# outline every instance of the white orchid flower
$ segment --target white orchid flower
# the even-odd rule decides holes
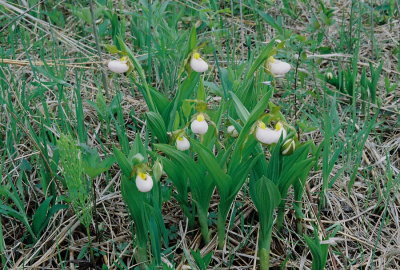
[[[188,139],[184,136],[178,136],[176,140],[176,148],[181,151],[185,151],[189,149],[190,147],[190,143]]]
[[[205,119],[204,115],[201,113],[197,115],[196,119],[192,121],[191,125],[191,129],[193,133],[202,135],[206,133],[208,129],[208,124]]]
[[[147,173],[142,172],[138,172],[137,176],[136,177],[136,185],[139,191],[142,192],[148,192],[152,189],[153,185],[153,180],[151,176]]]
[[[236,137],[239,135],[237,130],[236,129],[233,125],[231,125],[227,127],[227,131],[229,135],[230,133],[230,136],[235,138]]]
[[[282,123],[281,122],[277,122],[275,126],[275,131],[279,133],[279,137],[280,137],[282,133],[283,140],[285,140],[287,136],[287,132],[285,128],[284,128]],[[278,139],[279,141],[279,138]]]
[[[208,69],[208,64],[201,58],[199,53],[196,52],[195,54],[194,52],[191,58],[190,65],[193,71],[201,73],[207,71]]]
[[[290,71],[291,67],[291,65],[287,63],[276,59],[272,56],[270,56],[267,61],[266,66],[267,70],[275,76],[280,77]]]
[[[257,126],[255,136],[258,141],[262,143],[267,145],[275,143],[277,143],[282,134],[283,138],[284,139],[285,139],[287,134],[285,130],[280,122],[276,123],[275,130],[270,128],[266,127],[265,123],[260,121]]]
[[[128,60],[123,58],[122,58],[118,60],[112,60],[108,62],[108,67],[110,71],[121,74],[127,72],[129,69]]]

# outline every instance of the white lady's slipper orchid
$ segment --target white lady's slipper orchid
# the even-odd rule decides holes
[[[279,137],[280,137],[282,133],[283,140],[285,140],[287,135],[287,133],[281,122],[277,122],[279,123],[276,123],[275,128],[275,132],[276,130],[279,134]],[[278,137],[278,141],[279,139]]]
[[[270,56],[267,61],[266,67],[268,71],[274,75],[275,76],[282,76],[288,72],[289,72],[291,68],[290,64],[287,63],[276,59],[272,56]]]
[[[139,172],[136,177],[136,185],[137,187],[140,192],[148,192],[152,189],[153,185],[153,180],[151,176],[147,173],[141,172]]]
[[[236,137],[238,136],[238,132],[234,126],[232,125],[231,125],[227,127],[227,131],[230,136],[232,137]]]
[[[276,143],[277,139],[277,132],[272,129],[266,127],[265,123],[261,122],[259,122],[257,126],[255,136],[258,141],[264,144],[269,144]]]
[[[296,148],[296,144],[294,140],[295,139],[290,139],[288,140],[283,144],[282,149],[282,154],[284,155],[288,155],[292,154],[295,150]]]
[[[108,66],[109,70],[116,73],[120,73],[119,74],[127,72],[129,69],[129,67],[127,63],[127,60],[111,60],[110,62],[109,60]]]
[[[277,143],[282,134],[284,140],[286,137],[286,130],[285,130],[280,122],[276,123],[275,130],[266,127],[265,123],[261,122],[259,122],[257,126],[255,136],[258,141],[264,144],[270,144]]]
[[[204,115],[200,113],[201,114],[198,114],[196,118],[191,124],[191,128],[192,132],[196,134],[200,134],[201,135],[206,133],[208,129],[208,124],[205,119]]]
[[[181,151],[185,151],[189,149],[190,147],[190,143],[188,139],[184,136],[178,136],[176,140],[176,148]]]
[[[196,52],[195,54],[194,52],[191,58],[190,65],[193,71],[201,73],[204,72],[208,70],[208,65],[200,56],[200,54]]]

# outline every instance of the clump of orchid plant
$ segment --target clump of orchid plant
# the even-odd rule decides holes
[[[261,261],[261,269],[269,269],[269,252],[274,221],[273,215],[278,208],[278,228],[282,220],[288,190],[293,184],[296,202],[301,202],[304,183],[312,164],[309,145],[299,143],[295,128],[288,124],[277,106],[270,103],[270,113],[264,113],[273,91],[272,87],[262,98],[249,95],[249,100],[256,104],[250,112],[246,106],[252,102],[242,103],[243,94],[238,98],[235,94],[236,88],[226,94],[227,99],[222,99],[218,111],[209,112],[207,106],[207,97],[204,87],[204,78],[199,74],[207,71],[209,66],[202,58],[198,51],[202,45],[197,44],[195,27],[193,27],[186,56],[181,69],[187,71],[187,77],[182,81],[176,94],[172,99],[163,96],[147,86],[143,70],[128,49],[129,58],[123,57],[108,64],[110,70],[117,73],[128,72],[131,66],[138,72],[145,87],[143,93],[151,112],[147,114],[149,127],[154,141],[153,147],[165,154],[152,151],[135,142],[135,148],[124,152],[114,149],[114,153],[123,173],[121,180],[121,192],[133,218],[137,235],[138,261],[144,261],[148,255],[146,248],[149,244],[150,224],[162,224],[162,218],[155,223],[152,218],[161,216],[160,173],[150,169],[146,156],[150,155],[162,161],[168,178],[176,188],[175,198],[179,201],[190,226],[197,216],[202,236],[205,242],[210,242],[209,219],[209,206],[212,195],[217,191],[221,199],[218,207],[217,226],[218,245],[221,249],[225,246],[227,218],[238,193],[246,181],[250,180],[250,195],[259,213],[260,221],[259,254]],[[276,77],[284,76],[291,68],[290,64],[273,58],[283,41],[275,45],[272,41],[263,51],[245,75],[246,81],[238,86],[245,94],[252,86],[250,82],[258,68],[264,64],[266,71]],[[220,130],[229,97],[231,97],[238,110],[228,110],[228,121],[238,117],[238,122],[226,124],[226,146],[219,141],[218,130]],[[152,102],[153,95],[158,99],[171,102]],[[197,88],[197,99],[191,100],[195,94]],[[301,210],[301,205],[296,205],[296,209]],[[271,155],[265,155],[265,151],[269,151]]]
[[[131,148],[120,150],[114,146],[114,156],[121,170],[121,194],[124,201],[134,222],[133,230],[136,236],[134,241],[135,249],[135,255],[137,263],[141,265],[141,269],[147,269],[151,257],[148,251],[150,247],[153,252],[153,256],[160,253],[160,236],[159,231],[155,232],[151,227],[154,222],[163,226],[161,210],[160,189],[160,181],[163,171],[163,167],[159,161],[150,161],[148,157],[148,151],[142,143],[139,136],[137,136]],[[155,241],[149,239],[156,236]]]

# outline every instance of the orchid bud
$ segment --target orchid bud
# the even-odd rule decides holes
[[[238,133],[236,129],[233,125],[231,125],[227,127],[227,131],[230,136],[235,138],[236,137],[238,136]]]
[[[191,124],[191,129],[193,133],[198,134],[204,134],[207,132],[208,128],[208,124],[205,119],[204,115],[200,113],[201,114],[198,114],[196,118]]]
[[[148,192],[152,189],[153,185],[153,180],[151,176],[147,173],[142,172],[138,172],[137,176],[136,177],[136,185],[139,191],[142,192]]]
[[[189,149],[190,147],[190,143],[188,139],[184,136],[178,136],[176,140],[176,148],[181,151],[185,151]]]
[[[295,139],[289,139],[283,144],[282,149],[282,154],[284,155],[288,155],[292,154],[295,150],[296,148],[296,144],[294,140]]]
[[[332,72],[327,72],[325,75],[328,80],[332,80],[333,79],[333,75]]]
[[[121,60],[112,60],[108,62],[108,67],[110,71],[121,74],[127,72],[129,69],[129,67],[127,63],[127,60],[123,60],[119,59]]]
[[[157,182],[158,181],[160,180],[163,173],[163,167],[161,163],[157,159],[154,164],[152,169],[154,178]]]
[[[199,53],[196,52],[195,54],[194,52],[191,58],[190,65],[193,71],[201,73],[207,71],[208,69],[208,64],[201,58]]]
[[[134,155],[132,159],[135,164],[143,163],[144,162],[144,158],[142,154],[138,153]]]
[[[270,56],[267,61],[266,64],[266,69],[275,76],[282,76],[288,72],[289,72],[291,68],[290,64],[287,63],[276,59],[272,56]]]

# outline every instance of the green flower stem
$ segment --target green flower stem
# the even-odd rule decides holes
[[[190,211],[189,207],[185,206],[182,205],[182,207],[184,214],[188,219],[188,226],[190,229],[194,228],[195,217],[194,213]]]
[[[285,202],[283,199],[278,207],[277,219],[276,224],[278,232],[279,230],[280,232],[283,227],[284,218],[285,208]]]
[[[94,254],[92,246],[92,241],[91,237],[90,230],[89,226],[86,226],[86,230],[87,232],[89,245],[90,255],[90,259],[91,263],[95,263]]]
[[[97,199],[96,192],[95,179],[97,178],[90,178],[90,180],[92,184],[92,189],[93,203],[92,214],[94,223],[95,235],[95,239],[98,238],[98,227],[97,212],[97,208],[96,210],[97,204]]]
[[[296,210],[295,213],[296,221],[297,233],[301,235],[303,234],[303,221],[301,213],[302,213],[302,202],[297,201],[293,203]]]
[[[261,228],[260,230],[259,243],[259,249],[260,269],[263,270],[269,270],[270,258],[270,249],[272,237],[272,221],[271,223],[266,230],[261,229],[263,228],[262,224],[260,224]]]
[[[208,216],[206,211],[203,211],[199,209],[198,211],[198,215],[201,231],[202,236],[205,242],[205,243],[209,243],[210,239],[210,237],[208,225]]]
[[[140,269],[144,269],[143,270],[147,268],[146,262],[148,261],[147,252],[147,243],[146,238],[144,238],[138,234],[137,235],[137,242],[136,240],[137,245],[136,260],[138,264],[139,262],[140,268]]]
[[[145,270],[147,267],[145,262],[147,261],[147,249],[139,245],[138,244],[136,256],[136,260],[138,261],[140,269]]]
[[[223,249],[224,244],[226,235],[225,223],[226,219],[226,215],[223,214],[220,208],[218,212],[217,225],[218,244],[219,249]]]
[[[304,230],[303,221],[301,218],[296,218],[297,225],[296,223],[297,233],[300,235],[302,235]]]
[[[224,245],[226,234],[226,222],[228,213],[232,202],[230,200],[228,205],[225,200],[225,203],[220,203],[218,210],[217,225],[218,245],[219,248],[222,249]]]

